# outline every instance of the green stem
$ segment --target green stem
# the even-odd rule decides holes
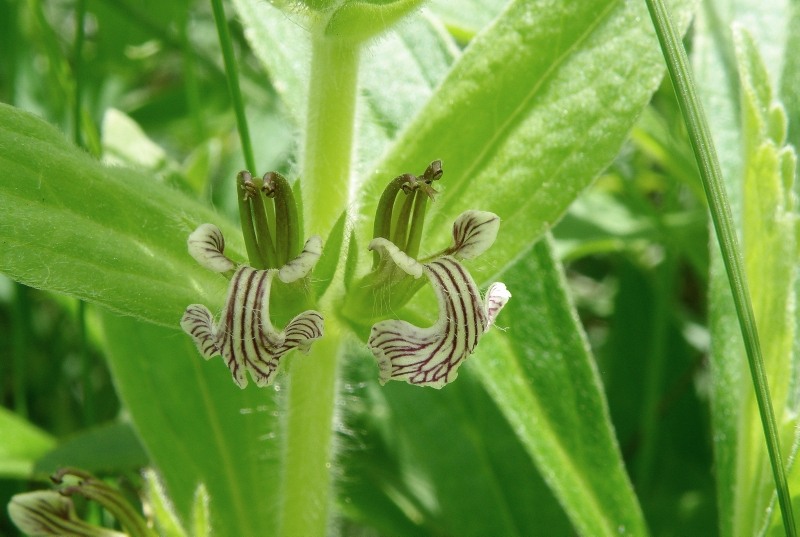
[[[28,417],[28,410],[26,389],[27,381],[28,363],[30,356],[29,342],[31,341],[31,332],[32,320],[29,302],[31,292],[29,288],[19,283],[15,283],[14,303],[12,351],[13,355],[13,364],[10,377],[13,381],[13,408],[16,414],[24,418]]]
[[[240,91],[238,69],[225,14],[222,0],[211,0],[212,7],[225,67],[225,71],[233,107],[236,117],[237,126],[240,137],[246,165],[252,173],[257,174],[257,170],[246,118],[242,96]]]
[[[331,500],[331,465],[333,457],[333,420],[336,393],[337,361],[342,335],[334,315],[326,315],[324,338],[314,344],[309,356],[295,355],[290,368],[290,384],[285,416],[283,498],[280,515],[280,534],[287,537],[301,535],[311,537],[326,535]],[[358,44],[341,43],[314,36],[312,48],[311,73],[301,193],[304,199],[305,235],[316,233],[326,238],[347,202],[353,140],[356,96],[357,92]]]
[[[307,115],[307,127],[303,158],[302,192],[304,199],[306,234],[319,234],[325,238],[347,203],[348,189],[353,142],[359,48],[358,44],[336,41],[318,36],[313,37],[311,74]]]
[[[237,126],[239,133],[246,166],[252,173],[257,174],[257,170],[239,84],[238,70],[223,5],[221,0],[211,0],[212,8],[224,61],[226,77],[233,107],[235,112]],[[255,230],[252,216],[253,208],[249,200],[244,199],[243,193],[239,191],[237,182],[237,197],[244,240],[250,264],[255,268],[265,268],[265,263],[261,256],[257,243]]]
[[[80,147],[84,147],[82,137],[82,109],[83,79],[82,50],[85,39],[85,26],[84,22],[86,9],[86,0],[77,0],[76,11],[76,34],[74,46],[74,72],[75,88],[73,118],[73,138],[75,143]]]
[[[332,486],[330,475],[333,456],[333,421],[336,386],[337,355],[343,338],[335,316],[325,316],[325,336],[315,343],[307,356],[295,355],[291,363],[288,402],[284,434],[284,445],[282,503],[280,517],[280,535],[284,537],[300,536],[321,537],[327,534],[328,516]]]
[[[83,78],[83,61],[82,54],[85,38],[85,28],[86,0],[77,0],[76,11],[76,35],[73,52],[75,88],[73,108],[73,140],[77,146],[85,148],[83,137],[83,114],[82,107],[84,82]],[[77,312],[79,331],[79,351],[81,367],[81,383],[83,400],[82,404],[84,425],[88,426],[94,424],[94,403],[91,382],[91,373],[92,365],[87,347],[86,322],[86,303],[79,299]]]
[[[796,533],[788,485],[783,465],[776,421],[771,403],[765,369],[740,249],[726,193],[724,189],[721,170],[702,106],[697,96],[686,53],[663,0],[646,0],[666,61],[668,69],[687,128],[700,172],[730,285],[744,341],[775,483],[786,536],[794,537]]]

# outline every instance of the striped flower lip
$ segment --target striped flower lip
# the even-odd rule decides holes
[[[422,264],[402,252],[396,245],[383,238],[374,239],[369,247],[392,261],[405,272],[415,278],[425,275],[434,289],[439,306],[439,317],[432,326],[423,328],[401,320],[389,320],[376,323],[372,328],[368,345],[378,361],[381,385],[390,380],[404,380],[411,384],[440,388],[456,378],[459,367],[474,350],[482,336],[494,322],[496,317],[511,295],[503,283],[498,282],[491,284],[482,300],[474,280],[458,259],[473,259],[488,249],[495,240],[499,227],[499,218],[492,213],[480,211],[466,211],[456,220],[453,231],[454,243],[441,256]]]
[[[323,317],[319,312],[312,310],[304,311],[293,318],[283,330],[278,330],[270,321],[269,309],[270,289],[275,276],[284,283],[298,281],[309,273],[321,255],[322,242],[319,236],[312,236],[306,243],[302,252],[279,269],[259,270],[243,265],[236,268],[236,264],[224,255],[224,240],[219,229],[211,224],[203,224],[190,235],[188,242],[189,253],[203,266],[215,272],[235,271],[228,288],[226,301],[219,320],[215,325],[211,312],[206,306],[198,304],[188,306],[181,320],[181,328],[192,337],[201,355],[207,360],[220,354],[230,370],[234,381],[242,389],[248,384],[245,372],[248,372],[258,386],[263,387],[273,382],[283,356],[293,348],[307,353],[311,343],[323,335]]]
[[[11,519],[18,528],[27,534],[39,536],[48,535],[79,535],[91,537],[127,537],[127,534],[88,524],[78,517],[72,500],[53,490],[28,492],[15,495],[8,504],[8,511]]]

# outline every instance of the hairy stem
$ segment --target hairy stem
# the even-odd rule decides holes
[[[327,314],[325,324],[325,337],[315,343],[309,356],[295,355],[291,365],[284,438],[283,504],[280,515],[281,536],[325,536],[328,523],[331,487],[331,465],[333,457],[333,420],[336,393],[337,361],[342,336],[334,315]],[[304,206],[305,236],[316,233],[326,237],[346,204],[353,143],[358,59],[358,45],[329,40],[315,35],[312,50],[312,64],[302,176],[302,191]]]
[[[317,36],[313,38],[311,74],[302,174],[306,234],[320,234],[325,238],[347,203],[348,188],[353,142],[357,75],[359,51],[357,44],[341,42]]]
[[[284,433],[284,445],[282,503],[279,534],[285,537],[297,536],[322,537],[326,534],[331,488],[330,476],[332,457],[333,422],[337,361],[342,335],[334,317],[329,315],[325,320],[325,336],[313,344],[309,355],[295,355],[291,364],[288,403]]]

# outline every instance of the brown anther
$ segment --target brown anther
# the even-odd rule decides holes
[[[438,180],[443,176],[442,164],[441,160],[435,160],[428,166],[423,174],[422,179],[429,185],[434,181]],[[430,193],[428,195],[432,197]]]
[[[404,193],[409,194],[415,191],[419,188],[420,184],[418,181],[417,177],[411,174],[405,174],[401,177],[406,181],[400,186]]]
[[[246,201],[256,196],[257,192],[257,187],[253,181],[252,176],[249,171],[240,171],[237,177],[240,183],[240,186],[243,191],[243,199]]]
[[[276,194],[275,173],[273,172],[267,172],[263,177],[263,184],[261,188],[266,197],[270,198],[274,198]]]

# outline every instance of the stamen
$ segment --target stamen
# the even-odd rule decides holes
[[[259,248],[256,235],[251,200],[254,185],[252,179],[252,175],[247,171],[242,171],[237,174],[237,198],[241,227],[249,261],[251,265],[257,268],[266,268],[267,262]]]
[[[296,202],[291,188],[287,180],[280,174],[276,172],[269,172],[264,175],[262,188],[266,196],[273,198],[275,206],[276,230],[276,251],[279,265],[283,265],[290,259],[299,253],[299,221]]]

